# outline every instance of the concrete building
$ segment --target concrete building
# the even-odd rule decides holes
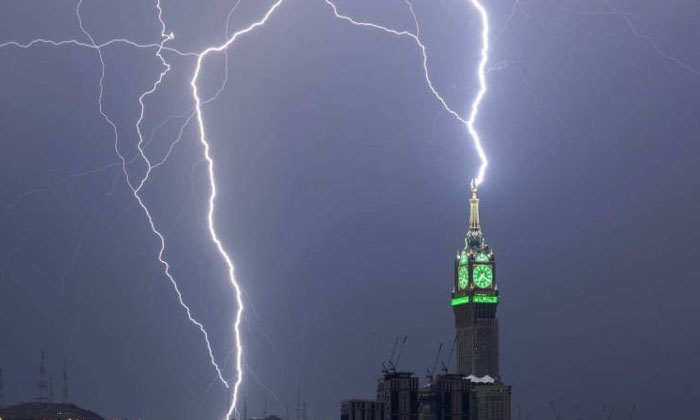
[[[341,420],[384,420],[384,403],[371,400],[352,399],[341,402]]]
[[[377,390],[377,401],[383,404],[384,408],[384,420],[418,420],[418,399],[419,379],[411,372],[398,372],[390,371],[385,373],[378,381]]]

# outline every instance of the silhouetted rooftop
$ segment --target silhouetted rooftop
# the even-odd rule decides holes
[[[5,420],[66,420],[70,419],[75,420],[104,420],[103,418],[92,412],[78,407],[73,404],[33,402],[19,404],[0,409],[0,419]]]

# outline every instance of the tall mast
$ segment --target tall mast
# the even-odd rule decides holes
[[[48,391],[49,386],[48,381],[46,374],[45,359],[45,353],[43,349],[41,355],[40,367],[39,372],[39,380],[38,385],[39,391],[38,402],[46,402],[48,399]]]
[[[69,402],[68,391],[68,383],[67,364],[67,359],[64,360],[63,381],[63,382],[62,402],[67,403]]]

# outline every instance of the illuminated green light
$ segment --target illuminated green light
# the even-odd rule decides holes
[[[473,295],[473,302],[476,303],[494,303],[492,304],[498,303],[498,296]]]
[[[466,266],[461,266],[459,267],[458,276],[458,283],[460,290],[463,290],[467,288],[468,284],[468,267]]]
[[[474,267],[473,272],[473,280],[477,287],[481,288],[485,288],[491,286],[493,278],[493,271],[489,265],[485,265],[479,264]]]
[[[467,264],[468,262],[468,257],[466,249],[461,251],[460,260],[460,264]]]
[[[469,296],[463,296],[461,297],[453,298],[451,301],[451,306],[456,306],[469,303]]]
[[[490,260],[489,256],[485,253],[484,252],[480,252],[476,254],[475,260],[478,262],[489,262]]]

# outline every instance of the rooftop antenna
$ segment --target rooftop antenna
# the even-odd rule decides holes
[[[438,348],[438,349],[432,368],[428,368],[427,371],[427,377],[430,381],[434,375],[436,371],[438,361],[442,351],[444,344],[441,342]]]
[[[265,392],[264,397],[264,404],[263,419],[266,419],[268,415],[267,412],[267,392]]]
[[[46,376],[45,359],[45,353],[42,349],[41,356],[38,387],[39,389],[39,395],[37,400],[40,402],[47,402],[47,396],[49,384]]]
[[[306,420],[306,402],[303,402],[302,405],[302,420]]]
[[[50,377],[49,378],[49,402],[53,403],[54,399],[53,386],[53,376],[52,376]]]
[[[393,367],[393,371],[396,372],[396,369],[406,343],[407,339],[407,335],[405,335],[402,342],[397,356],[395,361],[394,361],[392,365]]]
[[[247,411],[247,401],[244,397],[243,406],[243,420],[248,420]],[[227,405],[230,406],[230,403]],[[230,399],[230,396],[229,397]]]
[[[0,408],[3,408],[4,406],[3,384],[2,379],[2,368],[0,368]]]
[[[67,359],[64,359],[63,380],[62,402],[64,403],[68,403],[69,399],[68,395],[68,384],[67,363]]]
[[[289,406],[287,403],[286,408],[286,415],[285,420],[290,420],[289,413]]]
[[[447,364],[443,363],[445,361],[441,362],[443,374],[447,374],[449,370],[449,366],[451,362],[455,347],[457,338],[455,335],[449,355],[447,359]]]
[[[300,388],[298,385],[297,392],[296,411],[296,420],[300,420],[301,414],[300,392]]]

